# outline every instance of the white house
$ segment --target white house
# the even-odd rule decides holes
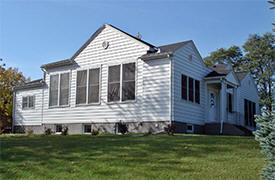
[[[14,132],[22,132],[30,128],[36,133],[43,133],[46,128],[50,128],[56,132],[60,132],[62,126],[67,126],[70,134],[90,133],[91,129],[98,128],[103,132],[112,133],[117,132],[117,123],[121,121],[127,123],[130,132],[146,132],[151,128],[155,130],[161,130],[169,124],[175,124],[177,132],[189,133],[228,134],[245,134],[246,130],[255,128],[255,123],[253,119],[253,114],[259,114],[258,95],[254,80],[248,72],[234,72],[231,65],[217,65],[211,68],[206,67],[193,41],[188,41],[156,47],[109,24],[103,24],[89,39],[70,59],[59,61],[40,66],[44,74],[43,79],[30,82],[16,88],[14,95],[14,115],[13,128]]]

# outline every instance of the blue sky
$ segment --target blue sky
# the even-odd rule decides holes
[[[95,1],[73,0],[69,1],[61,0],[20,1],[12,0],[0,0],[0,56],[8,66],[17,67],[22,71],[24,75],[34,80],[42,77],[42,73],[39,67],[43,64],[64,59],[70,58],[82,45],[102,24],[107,23],[111,24],[135,36],[140,31],[143,40],[144,40],[156,46],[193,39],[203,58],[211,52],[221,47],[229,47],[233,45],[241,46],[246,40],[249,34],[257,33],[262,34],[267,32],[271,32],[275,10],[269,10],[270,5],[264,0],[249,0],[245,1],[239,0],[198,0],[188,1],[184,0],[180,1],[169,0],[139,0],[125,1],[127,0],[107,1],[99,0]]]

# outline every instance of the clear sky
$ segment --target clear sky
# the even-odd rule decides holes
[[[35,0],[31,1],[15,0],[0,0],[0,57],[6,62],[8,66],[17,67],[22,71],[24,75],[34,80],[42,77],[42,73],[39,67],[43,64],[64,59],[70,58],[83,44],[102,24],[107,23],[111,24],[133,35],[141,33],[142,39],[156,46],[193,39],[203,58],[211,52],[221,47],[229,47],[233,45],[241,46],[246,40],[249,34],[257,33],[262,34],[267,32],[271,32],[275,11],[269,9],[270,5],[264,0],[188,0],[169,0],[119,0],[109,1],[98,0],[94,1],[82,0]]]

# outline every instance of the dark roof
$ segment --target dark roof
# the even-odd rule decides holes
[[[246,76],[249,72],[245,71],[246,72],[236,72],[236,75],[240,82],[241,81],[246,77]]]
[[[38,80],[34,80],[23,84],[19,86],[17,86],[13,89],[17,90],[26,89],[33,88],[42,87],[44,83],[45,82],[41,79],[36,79]]]
[[[225,70],[225,67],[228,65],[226,64],[216,64],[218,65],[214,65],[210,67],[213,71],[206,75],[205,77],[213,77],[224,76],[228,74],[228,73],[232,71],[233,70]]]
[[[63,66],[68,66],[73,64],[73,61],[70,59],[67,59],[63,60],[55,62],[42,65],[41,68],[47,69],[52,68]]]
[[[185,41],[177,43],[170,44],[157,47],[160,48],[160,52],[173,52],[177,50],[177,49],[190,42],[192,42],[192,40],[187,40],[189,41]]]

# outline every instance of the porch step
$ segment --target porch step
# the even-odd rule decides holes
[[[249,136],[253,135],[252,132],[244,127],[230,124],[226,123],[224,123],[223,126],[223,135],[232,135],[245,136]],[[220,134],[220,123],[207,123],[209,124],[205,124],[204,130],[205,132],[205,134]]]

